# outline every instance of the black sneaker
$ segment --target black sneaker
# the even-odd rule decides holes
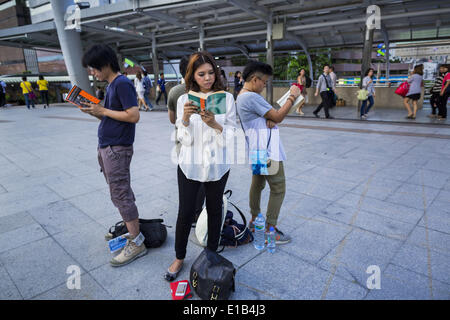
[[[317,113],[313,112],[313,113],[316,118],[320,118],[320,117]]]

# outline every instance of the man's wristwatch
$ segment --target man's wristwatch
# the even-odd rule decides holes
[[[187,122],[182,119],[182,124],[187,127],[188,125],[189,127],[189,121],[187,121]]]

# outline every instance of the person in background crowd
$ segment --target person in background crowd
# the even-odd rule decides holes
[[[208,216],[208,231],[207,248],[215,253],[218,248],[222,225],[223,195],[231,167],[228,161],[222,161],[229,158],[227,147],[234,141],[237,124],[235,102],[232,94],[226,92],[226,114],[215,114],[209,111],[202,111],[198,112],[197,107],[191,104],[186,93],[179,97],[177,104],[177,114],[176,125],[178,132],[177,136],[181,144],[181,148],[178,160],[178,174],[179,208],[176,226],[175,245],[176,258],[169,267],[164,277],[168,281],[175,280],[183,265],[189,235],[196,210],[196,202],[199,189],[203,183],[205,191]],[[223,84],[220,78],[220,72],[213,57],[205,50],[191,55],[185,76],[187,93],[190,90],[207,94],[223,90]]]
[[[154,108],[152,104],[151,105],[149,94],[150,96],[150,90],[153,86],[152,82],[147,71],[145,69],[143,72],[143,83],[145,91],[144,94],[144,99],[147,105],[149,106],[151,112]]]
[[[96,97],[100,100],[103,100],[104,98],[104,92],[102,88],[101,87],[97,87],[96,93]]]
[[[374,103],[375,92],[373,79],[374,73],[374,68],[370,68],[366,71],[364,79],[363,77],[363,79],[362,88],[367,90],[368,92],[368,98],[362,102],[360,113],[360,118],[363,119],[367,119],[369,110],[370,110]],[[369,104],[367,107],[367,102],[369,102]]]
[[[333,88],[336,88],[337,82],[337,76],[334,71],[334,67],[332,66],[330,66],[329,69],[330,69],[330,73],[329,74],[332,81],[332,84]]]
[[[6,83],[2,80],[0,80],[0,107],[6,106]]]
[[[164,78],[164,73],[162,73],[160,74],[160,78],[157,82],[158,94],[156,101],[156,105],[159,105],[159,101],[161,97],[161,95],[164,95],[165,103],[166,105],[167,103],[167,95],[165,86],[166,82]]]
[[[449,66],[447,65],[446,64],[444,70],[446,74],[443,79],[439,100],[439,114],[437,118],[439,120],[445,120],[447,116],[447,105],[448,99],[450,95],[450,77]]]
[[[39,75],[39,79],[37,82],[39,89],[41,100],[44,105],[44,109],[49,107],[49,102],[48,87],[49,85],[47,79],[46,81],[42,75]]]
[[[25,76],[22,77],[22,81],[20,84],[21,89],[22,87],[22,92],[24,96],[27,108],[30,109],[30,106],[32,106],[32,108],[35,108],[35,104],[34,100],[35,96],[33,88],[30,82],[27,81],[27,77]]]
[[[138,99],[138,106],[140,111],[142,107],[143,105],[145,111],[149,111],[150,110],[144,98],[145,90],[144,86],[144,82],[140,71],[139,70],[136,74],[136,78],[134,80],[134,86],[135,86]]]
[[[236,71],[234,77],[234,95],[235,101],[239,93],[243,86],[243,80],[240,71]]]
[[[431,114],[427,117],[434,118],[438,117],[438,114],[437,109],[438,111],[440,93],[442,88],[442,83],[444,78],[446,74],[445,70],[447,70],[445,65],[441,65],[439,68],[439,72],[436,78],[433,86],[430,90],[431,95],[430,100],[430,104],[432,108]]]
[[[415,119],[418,108],[417,101],[420,100],[422,87],[423,87],[423,64],[415,66],[412,74],[407,81],[410,85],[407,95],[403,98],[403,102],[406,109],[407,109],[408,113],[407,119]],[[412,101],[414,111],[412,111],[408,101]]]
[[[297,82],[299,86],[301,94],[304,98],[297,108],[296,111],[296,113],[300,114],[302,117],[304,114],[301,109],[304,105],[306,101],[306,94],[307,96],[306,87],[306,70],[303,68],[301,68],[298,75],[297,80]]]
[[[221,80],[223,84],[224,89],[225,91],[229,91],[228,81],[224,70],[222,69],[220,69],[221,76]]]
[[[168,107],[169,119],[172,124],[176,124],[177,106],[177,102],[180,96],[186,93],[186,86],[184,76],[185,78],[187,66],[189,62],[189,56],[183,56],[180,61],[179,66],[180,71],[182,78],[182,83],[174,87],[169,91],[168,96]],[[205,197],[204,185],[202,184],[199,189],[197,196],[195,215],[193,225],[194,226],[203,208]],[[178,159],[180,151],[181,145],[177,138],[176,131],[175,132],[175,136],[176,154]]]
[[[332,66],[330,66],[330,77],[333,83],[332,85],[334,89],[332,93],[332,105],[333,107],[336,106],[337,99],[336,90],[337,80],[337,76],[334,72],[334,67]]]
[[[323,108],[324,108],[325,115],[327,119],[334,119],[329,113],[329,109],[333,108],[332,107],[333,101],[333,96],[335,89],[333,86],[333,82],[330,77],[329,72],[330,72],[329,65],[325,63],[323,70],[323,74],[319,77],[316,88],[315,96],[319,96],[319,91],[322,101],[320,105],[319,105],[313,113],[317,118],[321,117],[317,113]]]
[[[135,89],[132,82],[126,77],[120,74],[120,67],[116,54],[109,46],[100,44],[92,47],[83,55],[82,62],[83,67],[89,67],[91,73],[100,81],[104,81],[108,83],[104,105],[87,103],[88,108],[82,108],[81,111],[95,117],[101,121],[98,130],[98,160],[100,167],[109,186],[111,200],[120,213],[129,233],[126,237],[127,241],[125,246],[118,255],[110,260],[110,266],[117,267],[125,265],[146,254],[147,250],[144,243],[144,237],[140,231],[139,218],[139,213],[135,203],[136,199],[131,186],[130,164],[133,156],[136,125],[140,118]],[[111,234],[107,234],[104,239],[108,239]]]

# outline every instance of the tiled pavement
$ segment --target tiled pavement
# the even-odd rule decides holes
[[[277,248],[277,253],[257,252],[251,245],[225,250],[223,255],[232,261],[238,269],[236,281],[237,287],[231,299],[450,299],[450,128],[446,126],[418,126],[361,122],[350,122],[289,118],[280,130],[288,159],[286,163],[287,191],[278,226],[294,239],[291,243]],[[132,163],[132,184],[141,216],[145,218],[162,217],[169,226],[167,242],[160,248],[150,250],[149,254],[122,268],[112,268],[108,262],[111,257],[103,237],[108,227],[121,218],[110,202],[108,188],[99,170],[96,155],[97,121],[71,107],[29,110],[21,106],[0,110],[0,299],[170,299],[169,284],[161,277],[174,257],[174,229],[177,211],[176,168],[169,157],[174,143],[170,139],[173,128],[164,112],[142,113],[137,129],[134,157]],[[233,165],[227,187],[234,191],[232,198],[248,215],[248,193],[251,175],[246,165]],[[65,272],[70,265],[79,266],[81,271],[81,289],[69,290],[66,283],[70,275]],[[368,289],[367,280],[371,275],[365,271],[374,264],[381,270],[381,289]],[[202,250],[190,241],[186,265],[179,279],[188,279],[190,265]],[[264,190],[263,208],[267,202],[269,191]]]

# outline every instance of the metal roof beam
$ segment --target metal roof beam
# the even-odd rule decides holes
[[[250,15],[258,18],[267,23],[270,23],[270,16],[271,12],[264,7],[262,7],[257,5],[251,1],[245,0],[228,0],[226,1],[230,3],[234,6],[240,9]]]
[[[182,19],[177,18],[160,12],[152,11],[144,11],[140,10],[142,11],[137,11],[144,15],[148,16],[163,22],[169,23],[178,27],[185,29],[191,29],[192,25]]]

